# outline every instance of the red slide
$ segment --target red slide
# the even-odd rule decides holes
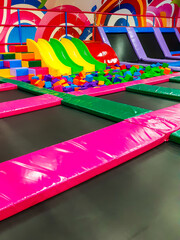
[[[120,64],[117,56],[113,48],[108,45],[104,43],[99,42],[85,41],[84,42],[88,48],[93,57],[99,61],[103,63],[105,63],[109,66],[115,65],[116,64]]]

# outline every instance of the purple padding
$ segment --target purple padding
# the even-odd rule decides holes
[[[97,175],[121,164],[157,146],[165,141],[165,135],[148,128],[129,123],[125,121],[71,140],[50,147],[4,162],[0,164],[0,182],[3,184],[0,184],[0,221],[49,198],[83,182]]]
[[[127,33],[130,41],[136,53],[136,54],[140,60],[144,58],[147,58],[147,56],[143,48],[137,35],[134,29],[135,28],[129,27],[125,28],[127,29]]]
[[[4,83],[0,84],[0,92],[3,91],[14,90],[18,88],[17,85],[10,83]]]
[[[171,54],[167,45],[161,32],[159,28],[152,28],[154,29],[154,33],[157,41],[159,45],[165,56],[166,57],[172,59],[180,59],[180,55],[179,57],[177,56],[175,57],[171,55],[173,54]]]
[[[156,59],[147,57],[147,56],[144,50],[136,33],[134,29],[135,28],[129,27],[127,27],[127,32],[132,45],[139,59],[140,60],[141,60],[152,63],[157,62],[162,63],[166,62],[164,63],[177,62],[174,60],[160,59]],[[173,69],[173,67],[170,68]]]
[[[109,45],[110,47],[111,45],[104,30],[103,27],[98,27],[98,30],[103,42]]]
[[[180,34],[177,28],[174,28],[175,32],[176,35],[180,43]]]
[[[180,129],[180,104],[177,104],[166,108],[155,111],[139,116],[125,120],[128,122],[146,127],[150,128],[156,131],[161,133],[166,134],[166,138],[168,139],[170,134]]]
[[[45,94],[44,95],[32,97],[24,99],[22,99],[11,101],[0,103],[0,118],[4,118],[7,117],[21,114],[25,113],[42,109],[54,106],[60,105],[62,99],[53,95]]]

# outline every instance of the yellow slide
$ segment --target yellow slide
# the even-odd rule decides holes
[[[65,48],[70,58],[77,64],[81,66],[83,66],[85,72],[88,72],[95,71],[95,65],[89,63],[85,60],[82,58],[74,44],[68,39],[66,38],[62,38],[61,41],[62,44]]]
[[[37,59],[41,59],[42,61],[42,67],[46,67],[46,65],[49,69],[50,74],[54,76],[58,76],[66,74],[71,74],[71,68],[67,66],[66,66],[62,63],[60,61],[57,57],[49,43],[45,40],[43,39],[39,39],[37,43],[33,40],[29,39],[27,39],[28,52],[34,52],[35,54],[35,58]]]

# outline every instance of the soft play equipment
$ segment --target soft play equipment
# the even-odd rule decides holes
[[[83,69],[83,67],[77,64],[71,59],[67,53],[66,49],[64,47],[60,41],[56,39],[50,39],[50,44],[59,60],[61,61],[66,65],[70,67],[71,67],[72,71],[72,74],[75,74],[81,72]]]
[[[140,84],[132,86],[126,88],[127,91],[131,91],[133,92],[145,94],[149,95],[162,97],[164,98],[176,100],[180,101],[180,93],[179,89],[170,88],[155,86],[151,86],[144,84]]]
[[[180,56],[172,56],[172,55],[168,47],[164,38],[160,29],[158,28],[154,28],[153,31],[154,29],[154,34],[157,40],[160,47],[161,47],[161,51],[162,50],[165,57],[171,59],[175,59],[179,60],[178,59],[180,60]],[[176,43],[177,42],[173,43],[176,44]],[[180,42],[179,43],[180,45]]]
[[[29,53],[30,52],[34,52],[35,54],[36,59],[41,59],[42,63],[42,66],[48,66],[49,68],[50,74],[55,75],[53,76],[58,76],[62,74],[71,74],[71,68],[67,66],[66,66],[62,63],[59,60],[55,54],[49,43],[45,40],[41,39],[39,39],[37,43],[33,40],[29,39],[27,39],[27,44]]]
[[[107,65],[104,63],[102,63],[98,61],[93,57],[84,43],[79,39],[75,38],[71,38],[71,40],[78,50],[81,56],[88,62],[95,65],[95,70],[98,71],[105,70]]]
[[[99,31],[103,41],[113,47],[117,53],[120,60],[122,64],[127,64],[130,60],[131,64],[140,63],[144,66],[144,63],[152,63],[156,62],[163,63],[168,63],[171,65],[171,69],[175,70],[179,70],[178,69],[179,62],[176,61],[171,59],[165,59],[165,58],[161,49],[154,35],[151,34],[153,30],[152,28],[145,28],[121,27],[117,27],[114,29],[113,29],[109,27],[105,28],[100,28],[100,30]],[[124,46],[126,46],[129,50],[126,58],[126,53],[124,50]],[[158,56],[164,58],[162,59],[158,58],[154,58],[153,56],[158,57]],[[152,44],[150,44],[149,39],[150,41],[150,36],[151,38]]]
[[[90,72],[95,70],[95,65],[88,62],[84,59],[82,57],[75,46],[71,41],[72,40],[70,40],[66,38],[62,38],[61,41],[62,44],[65,48],[68,54],[75,63],[81,66],[83,66],[84,71],[86,72]]]
[[[3,118],[12,116],[20,114],[34,111],[50,107],[56,106],[61,104],[61,99],[57,97],[48,94],[44,94],[44,95],[32,97],[24,99],[22,99],[11,101],[0,103],[0,118]]]
[[[180,34],[177,28],[160,28],[162,34],[164,39],[165,39],[165,41],[172,55],[180,54]]]
[[[62,101],[64,105],[72,107],[98,116],[108,119],[112,121],[118,122],[131,117],[142,114],[148,112],[149,112],[149,110],[141,108],[135,107],[125,104],[118,103],[111,101],[106,100],[93,97],[85,95],[70,99],[63,99]]]
[[[51,147],[52,143],[44,148],[20,157],[1,163],[1,169],[0,178],[3,183],[0,187],[1,196],[0,201],[1,205],[0,212],[1,220],[11,216],[31,206],[70,188],[111,168],[123,163],[136,156],[168,140],[170,134],[180,129],[179,120],[180,103],[179,104],[155,111],[151,111],[143,108],[92,97],[86,95],[78,97],[61,92],[57,92],[50,89],[40,88],[34,85],[30,85],[24,82],[10,79],[1,78],[0,81],[6,83],[13,83],[20,89],[38,95],[42,95],[36,98],[44,98],[46,94],[51,94],[53,98],[53,104],[61,104],[65,107],[58,106],[58,112],[64,117],[63,112],[67,105],[88,112],[88,118],[93,115],[101,116],[101,119],[106,118],[115,121],[123,121],[116,124],[110,121],[109,123],[114,125],[76,138],[61,143],[57,143]],[[54,127],[53,123],[48,119],[53,115],[48,113],[43,121],[43,125],[45,120]],[[33,124],[31,119],[31,127],[37,127],[38,123]],[[82,113],[84,117],[79,117],[86,121],[86,113]],[[78,127],[83,127],[83,125],[78,121]],[[171,75],[174,76],[179,76],[179,72]],[[37,131],[44,130],[42,125]],[[147,102],[142,100],[140,101],[142,105]],[[71,118],[68,118],[68,129]],[[7,187],[7,183],[11,185],[11,189]],[[24,123],[27,128],[27,118]],[[152,85],[145,85],[151,89]],[[42,111],[51,111],[51,108],[48,109]],[[22,181],[22,179],[30,179],[27,181]],[[25,108],[25,104],[19,107]],[[73,121],[75,121],[75,115],[73,115]],[[6,154],[12,154],[10,150]],[[23,151],[27,153],[26,147]],[[12,106],[10,101],[8,106]],[[82,111],[77,111],[79,115]],[[35,137],[33,132],[33,142]],[[41,133],[37,135],[41,138]],[[45,140],[50,141],[49,137]],[[23,125],[21,121],[21,130]],[[30,180],[32,175],[33,181]],[[29,98],[25,101],[29,102]],[[21,103],[19,101],[14,103]],[[18,128],[16,123],[16,129]]]
[[[172,133],[170,136],[169,140],[176,143],[180,144],[180,130],[177,131]]]
[[[0,185],[1,196],[6,196],[1,199],[0,212],[1,212],[0,221],[15,214],[29,207],[66,190],[95,176],[129,160],[144,152],[149,150],[165,141],[165,135],[148,128],[130,123],[125,121],[86,135],[36,151],[37,152],[32,153],[1,163],[1,172],[6,172],[6,174],[1,174],[0,179],[4,184]],[[26,175],[30,176],[31,170],[34,177],[37,176],[33,181],[24,181],[27,177]],[[109,142],[110,138],[113,142],[113,147]],[[7,188],[7,183],[12,187]],[[138,133],[142,137],[136,137]],[[60,153],[62,157],[58,157]]]
[[[69,76],[60,76],[55,78],[50,75],[45,75],[43,79],[36,78],[29,81],[32,84],[40,86],[38,87],[50,88],[62,92],[66,92],[70,93],[71,92],[85,90],[89,88],[96,88],[113,85],[115,84],[124,83],[141,80],[142,79],[146,79],[158,76],[172,74],[170,67],[169,69],[167,64],[161,64],[157,63],[159,64],[154,64],[150,66],[145,67],[137,65],[120,65],[122,66],[117,65],[110,68],[108,66],[107,69],[103,71],[97,71],[89,73],[86,73],[83,71],[78,74],[74,74]]]
[[[111,47],[107,44],[99,42],[86,41],[83,43],[85,43],[93,57],[99,61],[103,63],[105,63],[109,66],[111,66],[116,64],[120,65],[119,60],[115,52],[112,47]]]

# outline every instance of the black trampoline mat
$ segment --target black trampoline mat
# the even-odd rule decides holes
[[[173,32],[169,33],[162,33],[168,47],[170,51],[180,51],[180,43],[175,33]]]
[[[138,62],[138,58],[128,37],[126,33],[107,33],[107,36],[113,49],[114,49],[117,55],[119,60],[121,61],[125,61]]]
[[[63,106],[59,106],[50,108],[33,112],[11,117],[2,119],[0,119],[0,144],[1,148],[0,155],[0,162],[2,162],[40,149],[49,146],[74,138],[88,133],[108,126],[115,123],[99,117]]]
[[[149,33],[137,33],[139,39],[147,56],[147,57],[152,58],[164,59],[165,57],[158,43],[154,34],[155,33],[151,33],[147,32]]]
[[[117,102],[135,106],[151,110],[156,110],[168,107],[180,103],[176,101],[163,99],[152,96],[149,96],[141,94],[124,91],[116,93],[100,96],[100,98],[101,98]]]
[[[180,230],[179,226],[180,216],[180,149],[179,145],[168,142],[145,153],[128,162],[94,178],[70,190],[56,196],[1,222],[0,227],[0,240],[37,240],[41,239],[46,240],[52,239],[71,240],[112,240],[156,240],[175,240],[180,239]]]
[[[16,100],[21,99],[27,98],[35,96],[36,95],[33,95],[30,93],[19,90],[10,90],[8,91],[4,91],[0,92],[0,102],[4,102]]]
[[[155,85],[158,86],[170,88],[180,89],[180,83],[172,82],[167,82],[159,84]]]

